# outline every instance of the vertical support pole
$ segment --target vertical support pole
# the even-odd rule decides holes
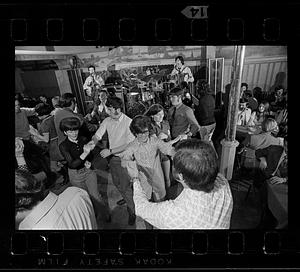
[[[222,150],[220,167],[220,171],[228,180],[232,179],[233,168],[236,148],[239,144],[235,139],[236,134],[236,130],[237,116],[239,104],[240,92],[241,81],[243,69],[245,50],[245,46],[234,46],[234,55],[232,63],[231,84],[229,99],[228,111],[227,122],[227,127],[225,133],[225,138],[221,142],[222,146]]]

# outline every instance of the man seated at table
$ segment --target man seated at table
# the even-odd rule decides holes
[[[237,125],[240,125],[245,126],[249,122],[251,115],[251,108],[250,110],[247,106],[247,102],[244,98],[240,99],[239,109],[238,114]]]
[[[183,185],[183,189],[176,199],[154,203],[149,201],[141,186],[139,178],[139,173],[134,162],[130,162],[127,166],[128,172],[132,179],[134,190],[134,199],[136,214],[143,218],[155,227],[161,229],[229,229],[230,225],[230,221],[233,205],[233,200],[230,188],[228,182],[225,177],[218,172],[217,156],[212,146],[207,142],[196,139],[189,139],[181,142],[175,147],[176,151],[174,159],[173,177]]]

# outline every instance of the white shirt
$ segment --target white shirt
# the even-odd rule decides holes
[[[61,194],[57,195],[51,192],[47,196],[44,200],[37,205],[28,216],[26,216],[19,226],[19,229],[28,229],[32,230],[43,229],[51,230],[55,229],[66,230],[82,230],[97,229],[97,225],[94,211],[92,203],[88,194],[86,191],[77,187],[67,187]]]
[[[230,225],[230,221],[233,205],[233,201],[231,191],[228,182],[225,177],[218,173],[215,183],[214,189],[209,193],[193,190],[189,188],[184,188],[180,195],[174,200],[170,200],[157,203],[149,202],[143,190],[142,189],[139,181],[134,181],[134,192],[133,196],[136,214],[157,228],[162,229],[229,229]]]
[[[86,79],[84,84],[83,87],[84,90],[88,89],[92,84],[94,80],[95,85],[98,85],[99,87],[105,84],[104,81],[100,75],[94,74],[96,75],[89,75]]]
[[[189,67],[182,65],[180,69],[181,70],[178,70],[175,68],[172,70],[171,75],[172,76],[180,74],[184,75],[183,76],[183,80],[187,82],[194,82],[194,78],[191,71]]]
[[[248,121],[249,122],[251,115],[251,109],[247,108],[246,107],[243,111],[239,110],[238,113],[237,125],[241,125],[243,126],[247,125]]]
[[[129,127],[132,120],[132,119],[125,115],[126,114],[121,113],[121,116],[116,120],[110,117],[105,118],[98,129],[95,134],[98,140],[101,140],[105,132],[107,131],[109,140],[110,146],[111,149],[122,146],[123,145],[128,144],[134,140],[135,138],[133,134],[131,132]]]

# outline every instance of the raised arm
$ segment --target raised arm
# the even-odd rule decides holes
[[[100,125],[94,136],[93,135],[92,139],[95,143],[96,145],[98,141],[100,141],[107,130],[107,126],[108,118],[107,118],[105,119],[104,119],[102,123]]]
[[[175,150],[173,146],[171,145],[174,143],[174,139],[173,141],[165,142],[157,138],[154,139],[156,143],[158,148],[162,153],[173,157],[175,154]],[[176,139],[178,138],[177,142],[180,139],[179,136]]]
[[[135,206],[135,211],[137,216],[139,216],[148,222],[155,227],[159,229],[175,229],[181,227],[175,219],[185,213],[181,208],[176,206],[172,200],[155,203],[149,201],[145,192],[141,187],[139,179],[133,179],[133,198]]]

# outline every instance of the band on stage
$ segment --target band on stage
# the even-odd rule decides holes
[[[182,55],[175,58],[174,68],[170,71],[170,69],[160,69],[157,67],[152,68],[147,68],[145,72],[136,75],[132,74],[126,79],[119,77],[116,81],[116,78],[108,78],[104,81],[100,74],[96,71],[96,67],[92,65],[88,67],[89,74],[86,78],[83,86],[85,101],[85,113],[91,113],[95,105],[99,99],[100,91],[106,91],[108,96],[119,96],[124,101],[125,111],[131,118],[138,114],[142,114],[153,104],[160,104],[166,109],[170,108],[171,104],[168,96],[171,89],[177,86],[184,90],[184,97],[183,102],[188,106],[193,107],[193,102],[192,97],[194,93],[193,88],[194,78],[190,68],[185,65]]]

